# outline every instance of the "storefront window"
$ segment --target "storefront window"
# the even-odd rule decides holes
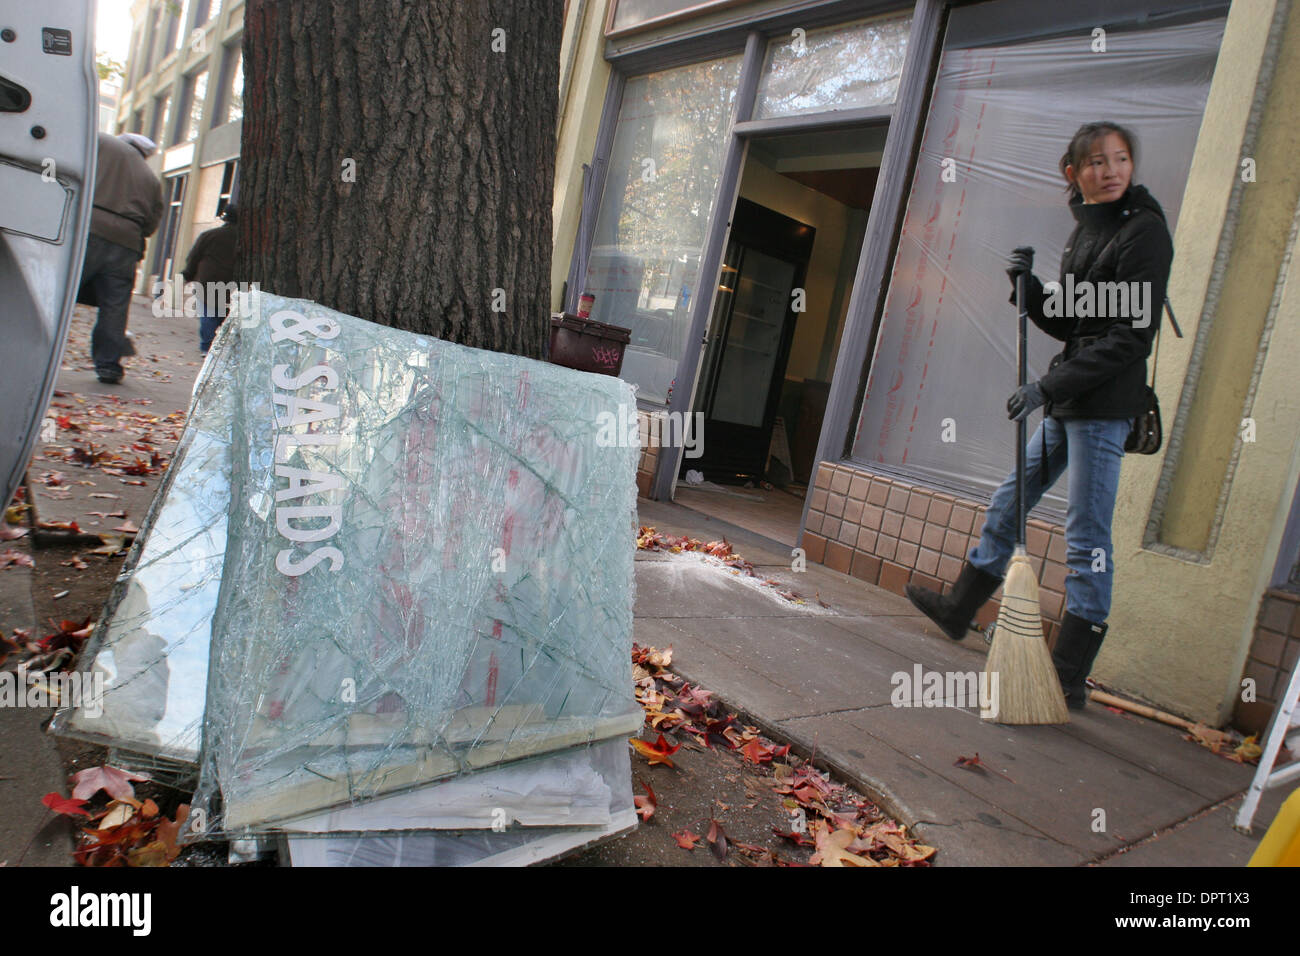
[[[954,10],[939,67],[885,304],[852,456],[961,493],[989,496],[1014,465],[1015,431],[1004,406],[1017,384],[1017,317],[1003,260],[1015,246],[1035,247],[1034,271],[1044,283],[1059,278],[1062,251],[1074,226],[1057,164],[1075,130],[1084,122],[1107,120],[1127,126],[1137,137],[1135,184],[1144,185],[1161,205],[1173,233],[1224,27],[1222,17],[1152,29],[1108,29],[1103,61],[1088,30],[1018,41],[1005,38],[1006,24],[1016,22],[999,2]],[[1061,345],[1030,324],[1028,360],[1030,382],[1042,377]],[[1047,510],[1064,513],[1068,475],[1042,499]],[[969,46],[963,38],[996,27],[1004,32],[993,44],[982,36]],[[1029,427],[1036,428],[1042,412],[1034,412]]]
[[[885,20],[876,19],[812,31],[797,30],[769,42],[760,79],[754,115],[755,119],[892,104],[897,94],[912,17],[908,16]]]
[[[609,33],[616,33],[633,29],[656,22],[679,17],[688,13],[701,12],[709,8],[733,2],[736,0],[617,0],[613,10],[609,24]]]
[[[665,403],[684,349],[696,294],[700,294],[698,273],[731,124],[740,57],[734,56],[627,79],[612,146],[603,197],[597,217],[584,292],[595,294],[592,319],[632,329],[622,368],[622,378],[639,386],[639,398]]]

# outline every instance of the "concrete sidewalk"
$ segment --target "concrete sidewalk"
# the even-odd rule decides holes
[[[674,648],[673,671],[712,690],[771,734],[809,752],[872,796],[927,843],[940,848],[937,865],[1045,865],[1244,866],[1290,789],[1267,792],[1249,838],[1230,828],[1254,771],[1189,742],[1174,728],[1091,703],[1066,726],[1012,727],[982,721],[973,707],[895,707],[890,703],[895,672],[984,670],[984,644],[975,633],[959,644],[942,635],[906,598],[815,564],[794,573],[788,548],[677,505],[640,500],[640,522],[661,531],[709,540],[725,537],[763,578],[776,579],[808,600],[797,606],[695,556],[638,551],[635,639],[642,644]],[[955,761],[977,754],[989,771],[965,769]]]

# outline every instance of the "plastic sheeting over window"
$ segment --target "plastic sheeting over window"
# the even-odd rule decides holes
[[[1035,273],[1045,281],[1056,280],[1063,247],[1074,226],[1057,164],[1075,130],[1084,122],[1108,119],[1131,128],[1139,139],[1135,183],[1145,184],[1163,206],[1173,232],[1225,22],[1218,18],[1156,29],[1108,32],[1101,53],[1089,31],[1024,43],[945,50],[940,64],[885,306],[853,454],[859,462],[880,463],[941,487],[988,496],[1014,466],[1015,427],[1006,417],[1005,400],[1015,390],[1017,321],[1003,259],[1014,247],[1028,244],[1036,249]],[[1029,380],[1042,376],[1061,345],[1030,325]],[[1067,477],[1042,499],[1046,509],[1064,513]],[[999,4],[979,4],[951,15],[996,17]]]
[[[635,732],[643,719],[631,693],[632,566],[635,519],[635,442],[609,428],[635,406],[631,387],[618,379],[459,346],[366,322],[310,303],[264,295],[253,317],[227,321],[198,385],[186,432],[88,658],[107,678],[101,713],[74,711],[59,715],[57,730],[138,753],[202,761],[193,837],[282,831],[288,821],[546,754],[579,760],[590,744]],[[563,780],[601,772],[607,796],[577,821],[588,827],[622,826],[627,784],[607,758],[599,771],[556,760],[504,783],[505,793],[544,793],[557,812],[532,822],[556,825],[575,802]],[[362,830],[389,828],[382,815]]]
[[[883,20],[874,20],[809,31],[796,31],[771,41],[766,52],[753,115],[756,119],[893,104],[896,99],[911,23],[911,16]]]

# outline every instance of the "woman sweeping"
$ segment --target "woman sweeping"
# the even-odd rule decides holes
[[[1010,419],[1020,421],[1042,404],[1046,414],[1028,444],[1025,479],[1026,510],[1033,507],[1069,466],[1066,609],[1052,656],[1069,708],[1084,707],[1087,677],[1107,631],[1114,571],[1111,524],[1125,442],[1135,418],[1143,412],[1147,357],[1160,322],[1173,249],[1162,208],[1142,185],[1131,185],[1136,159],[1136,138],[1120,125],[1100,121],[1079,127],[1059,165],[1070,193],[1069,207],[1077,224],[1062,253],[1061,285],[1085,302],[1091,293],[1093,308],[1059,309],[1031,270],[1033,250],[1022,247],[1010,254],[1008,272],[1014,288],[1018,274],[1026,273],[1027,314],[1042,331],[1066,344],[1043,378],[1018,388],[1006,402]],[[1015,472],[994,492],[978,545],[970,550],[956,583],[947,595],[909,585],[907,597],[953,639],[963,639],[977,611],[997,589],[1015,545],[1017,517]],[[1126,283],[1130,308],[1122,315],[1106,314],[1097,292],[1099,283]]]

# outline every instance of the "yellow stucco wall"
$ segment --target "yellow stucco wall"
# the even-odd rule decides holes
[[[589,0],[584,8],[575,0],[570,0],[561,52],[561,73],[576,41],[577,47],[567,88],[561,90],[560,114],[558,127],[555,184],[553,202],[553,241],[551,305],[553,311],[560,310],[562,292],[569,268],[581,212],[582,165],[592,160],[607,86],[611,71],[603,56],[603,27],[606,18],[607,0]]]
[[[1171,453],[1170,435],[1201,322],[1255,324],[1254,340],[1236,345],[1257,352],[1261,315],[1234,315],[1234,308],[1265,308],[1278,282],[1279,255],[1249,255],[1255,235],[1249,216],[1239,220],[1220,289],[1263,288],[1269,293],[1248,304],[1225,297],[1216,311],[1204,309],[1234,187],[1240,176],[1244,137],[1274,14],[1274,0],[1236,0],[1231,9],[1190,172],[1175,241],[1176,254],[1169,290],[1187,338],[1161,333],[1157,384],[1168,437],[1160,455],[1125,457],[1114,521],[1116,580],[1109,635],[1093,672],[1098,679],[1180,713],[1216,724],[1226,719],[1239,692],[1238,680],[1252,636],[1256,612],[1276,557],[1281,527],[1295,484],[1300,402],[1295,370],[1300,362],[1300,293],[1294,280],[1285,287],[1269,338],[1252,406],[1241,408],[1246,389],[1239,356],[1219,354],[1203,365],[1201,394],[1218,394],[1225,408],[1208,407],[1184,420],[1205,430],[1254,415],[1258,441],[1241,446],[1214,547],[1208,555],[1160,553],[1160,544],[1142,547],[1166,456]],[[1193,513],[1186,493],[1172,500],[1165,540],[1194,541],[1197,523],[1204,529],[1224,474],[1224,455],[1196,451],[1202,436],[1173,437],[1184,450],[1169,478],[1174,488],[1214,487],[1216,495],[1196,501]],[[1294,152],[1289,164],[1260,169],[1246,208],[1291,196],[1285,215],[1294,215]],[[1293,13],[1282,43],[1278,75],[1284,77],[1286,63],[1300,58],[1300,17]],[[1235,430],[1221,428],[1220,442],[1236,442]],[[1221,324],[1207,342],[1232,332]],[[1295,121],[1273,115],[1264,123]],[[1215,371],[1234,381],[1213,381]]]

